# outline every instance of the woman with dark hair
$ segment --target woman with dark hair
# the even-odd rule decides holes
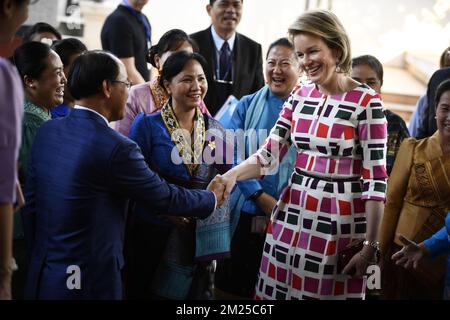
[[[6,300],[11,299],[11,280],[13,268],[12,247],[13,206],[19,197],[16,191],[17,171],[17,162],[21,138],[20,130],[23,113],[23,91],[19,75],[16,69],[9,61],[0,57],[0,162],[1,163],[0,170],[0,300]],[[28,0],[0,0],[0,45],[11,43],[18,28],[28,18]]]
[[[444,281],[445,267],[445,257],[426,261],[417,265],[415,269],[405,270],[397,265],[389,258],[404,246],[410,244],[405,238],[409,239],[415,243],[421,243],[442,228],[447,214],[450,210],[450,83],[448,79],[437,88],[434,103],[435,107],[437,130],[431,137],[420,140],[416,140],[412,138],[404,140],[401,146],[388,183],[387,200],[380,232],[380,242],[382,257],[383,275],[382,288],[385,299],[441,299]],[[433,251],[428,240],[423,244]],[[402,256],[406,250],[402,250],[396,257]],[[405,261],[399,261],[400,265]]]
[[[154,79],[145,83],[133,86],[130,91],[124,118],[116,123],[116,130],[126,136],[129,134],[131,125],[138,113],[142,112],[145,114],[149,114],[161,109],[166,103],[169,96],[165,89],[160,85],[159,81],[160,77],[158,76]],[[169,56],[178,51],[194,52],[196,46],[194,42],[184,31],[177,29],[172,29],[164,34],[160,39],[158,43],[150,48],[148,53],[147,60],[150,63],[160,72],[164,63]],[[204,114],[208,112],[202,101],[201,109]]]
[[[55,42],[51,47],[60,57],[64,67],[64,73],[68,78],[69,71],[72,64],[75,59],[83,53],[87,51],[87,47],[79,40],[75,38],[68,38]],[[52,116],[52,119],[67,116],[72,108],[74,107],[75,101],[66,83],[64,94],[64,99],[63,103],[49,110]]]
[[[24,117],[22,125],[22,141],[19,156],[19,179],[22,189],[26,182],[27,166],[29,161],[29,157],[34,139],[38,130],[43,123],[51,119],[49,110],[63,101],[64,87],[67,81],[63,71],[63,66],[60,58],[48,45],[38,42],[28,42],[17,48],[13,56],[13,60],[19,72],[25,93],[24,112]],[[25,244],[21,216],[17,213],[14,218],[14,248],[19,268],[15,275],[13,285],[13,290],[18,292],[16,296],[21,297],[26,275],[26,265]]]
[[[189,188],[204,189],[217,172],[224,172],[230,167],[224,161],[226,153],[225,133],[223,128],[216,120],[201,112],[200,107],[208,87],[204,71],[206,64],[204,58],[198,54],[181,51],[170,56],[164,64],[161,73],[160,82],[170,97],[159,113],[137,117],[130,133],[130,138],[138,144],[150,168],[170,183]],[[229,215],[227,203],[213,213],[208,219],[195,221],[183,218],[174,218],[156,217],[149,221],[144,221],[138,211],[146,209],[138,202],[135,211],[130,217],[127,233],[126,276],[126,294],[129,299],[141,298],[172,299],[210,299],[212,295],[212,260],[228,255],[230,240]],[[232,150],[229,150],[230,158],[228,162],[232,162]]]
[[[444,227],[427,239],[418,244],[400,235],[399,239],[404,247],[398,252],[391,257],[397,264],[407,269],[417,270],[421,261],[426,257],[436,258],[441,255],[450,253],[450,213],[447,213]],[[435,100],[436,104],[436,119],[441,145],[444,153],[450,152],[450,130],[448,129],[450,116],[450,80],[447,80],[438,87]],[[447,266],[443,297],[444,300],[450,300],[450,255],[447,260]]]
[[[26,172],[28,160],[28,156],[36,133],[40,126],[46,121],[51,119],[50,109],[63,102],[64,88],[67,80],[64,74],[62,61],[56,52],[50,49],[48,45],[38,42],[28,42],[17,48],[13,56],[13,60],[20,74],[25,92],[24,117],[22,135],[22,144],[19,159],[19,178],[22,184],[25,183]]]

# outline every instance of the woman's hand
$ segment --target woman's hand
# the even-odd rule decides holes
[[[222,180],[222,182],[224,185],[225,188],[224,195],[225,200],[231,193],[236,183],[238,175],[236,171],[232,169],[232,170],[229,171],[221,176]]]
[[[350,276],[353,278],[360,278],[367,274],[367,267],[375,261],[375,256],[376,250],[369,246],[364,246],[362,250],[354,255],[342,271],[342,273]]]
[[[401,250],[394,254],[393,254],[391,258],[396,264],[408,269],[412,268],[416,269],[420,260],[429,253],[427,248],[422,244],[417,244],[401,235],[400,234],[399,239],[404,246]]]

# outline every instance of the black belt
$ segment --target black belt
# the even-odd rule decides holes
[[[356,182],[361,180],[361,177],[357,177],[341,178],[334,178],[320,177],[312,175],[308,173],[297,168],[295,168],[295,172],[296,174],[310,178],[326,181],[331,182]]]

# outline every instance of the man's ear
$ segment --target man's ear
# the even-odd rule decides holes
[[[210,13],[212,9],[212,7],[209,3],[208,5],[207,3],[206,10],[209,16],[211,16],[211,13]]]
[[[112,85],[111,81],[105,79],[102,83],[102,91],[104,95],[106,98],[110,98],[111,96],[112,89]]]

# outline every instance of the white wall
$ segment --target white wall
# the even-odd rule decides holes
[[[450,45],[450,0],[331,0],[334,12],[338,15],[348,32],[352,42],[353,56],[370,53],[378,57],[385,63],[405,51],[410,51],[430,56],[435,62],[443,49]],[[289,25],[304,11],[305,0],[245,0],[243,16],[238,31],[261,43],[264,53],[270,43],[280,37],[285,36]],[[179,28],[191,33],[205,28],[211,23],[205,8],[209,0],[150,0],[144,10],[152,23],[153,31],[153,41],[156,43],[162,34],[171,28]],[[101,6],[96,5],[95,16],[91,24],[85,26],[85,40],[91,49],[100,48],[100,33],[103,17],[110,13],[121,0],[104,0]],[[36,5],[30,6],[30,17],[27,23],[33,23],[44,20],[53,24],[58,6],[64,5],[67,0],[40,0]],[[322,0],[324,6],[328,1]],[[311,0],[312,5],[318,2]]]
[[[341,20],[350,36],[352,42],[353,56],[370,53],[377,56],[383,61],[389,60],[405,51],[412,51],[430,55],[437,57],[450,43],[450,0],[333,0],[333,10]],[[238,31],[254,39],[262,44],[264,52],[270,43],[278,38],[286,35],[287,29],[294,19],[304,11],[305,0],[245,0],[243,16]],[[153,26],[155,42],[166,31],[172,28],[179,28],[191,33],[206,28],[209,24],[210,20],[205,8],[209,0],[150,0],[144,11],[150,19]]]

